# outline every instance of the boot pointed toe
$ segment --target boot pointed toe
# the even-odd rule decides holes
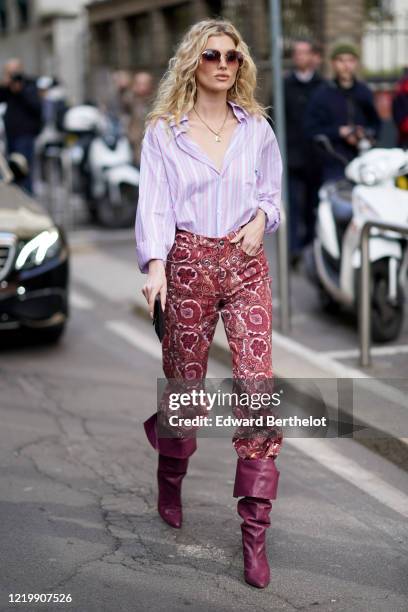
[[[249,584],[255,587],[260,588],[264,588],[268,586],[270,582],[270,570],[268,565],[261,568],[257,567],[251,568],[246,568],[244,572],[245,581]]]
[[[180,528],[182,523],[182,513],[181,490],[182,481],[187,471],[188,459],[181,459],[164,456],[160,454],[157,476],[158,480],[158,501],[157,506],[159,514],[166,523],[175,528]]]
[[[173,528],[180,528],[182,524],[182,513],[181,509],[175,508],[163,507],[159,506],[158,511],[162,519]]]

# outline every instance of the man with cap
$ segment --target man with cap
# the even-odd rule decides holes
[[[336,153],[346,161],[351,161],[358,153],[358,141],[366,134],[376,139],[380,129],[381,122],[374,105],[373,94],[366,84],[358,80],[355,76],[358,64],[358,53],[354,46],[348,43],[336,45],[332,52],[331,59],[334,78],[321,85],[310,98],[305,117],[305,132],[311,139],[321,134],[328,137]],[[344,177],[344,163],[339,159],[326,153],[321,156],[322,168],[322,181],[333,180]]]

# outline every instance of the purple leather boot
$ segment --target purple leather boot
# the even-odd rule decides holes
[[[158,438],[157,433],[157,413],[155,413],[143,423],[147,437],[150,443],[159,453],[158,467],[157,471],[158,491],[158,511],[163,520],[173,527],[180,529],[182,522],[181,485],[184,477],[187,471],[189,457],[194,453],[197,447],[196,438]]]
[[[258,588],[264,588],[270,583],[270,570],[266,550],[266,529],[271,525],[269,516],[272,506],[271,499],[276,499],[278,483],[280,472],[276,468],[274,460],[270,458],[262,459],[246,459],[238,458],[233,497],[245,496],[237,502],[237,510],[243,521],[241,525],[244,565],[244,574],[246,582]]]
[[[158,511],[163,520],[173,527],[180,529],[182,522],[181,485],[183,479],[186,474],[188,465],[188,458],[184,459],[169,457],[159,454],[159,458],[157,474],[158,486]]]

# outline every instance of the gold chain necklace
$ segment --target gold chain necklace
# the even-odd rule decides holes
[[[227,112],[225,118],[221,127],[218,131],[213,130],[200,116],[196,110],[194,106],[193,109],[199,118],[206,127],[214,134],[215,134],[215,141],[217,142],[221,142],[221,139],[220,134],[225,124],[227,118],[228,116],[229,108],[227,105]]]

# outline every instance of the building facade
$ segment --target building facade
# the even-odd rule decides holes
[[[35,77],[42,74],[58,76],[62,80],[73,103],[82,101],[84,93],[84,57],[86,30],[86,13],[84,9],[87,0],[70,0],[64,3],[58,0],[0,0],[0,66],[10,57],[18,57],[22,59],[26,72]]]
[[[249,47],[258,67],[259,99],[266,104],[270,103],[270,93],[272,89],[270,63],[269,0],[183,0],[96,0],[88,4],[89,50],[89,95],[95,97],[103,96],[109,72],[118,68],[150,71],[157,81],[164,72],[181,36],[192,23],[207,17],[222,17],[230,19],[238,27]],[[363,21],[364,0],[312,0],[283,0],[282,8],[285,39],[288,43],[293,38],[299,36],[310,36],[322,44],[325,62],[324,67],[326,74],[329,68],[328,57],[332,46],[339,40],[348,40],[360,47]]]
[[[386,77],[398,75],[404,68],[408,67],[408,0],[379,0],[371,3],[364,29],[362,50],[365,69],[369,74]]]
[[[157,83],[164,72],[180,38],[191,24],[206,17],[221,17],[229,19],[237,26],[249,46],[258,68],[259,98],[265,104],[270,104],[272,87],[270,61],[269,0],[70,0],[66,3],[59,0],[0,0],[0,64],[12,56],[22,57],[27,73],[55,75],[62,79],[73,102],[79,102],[86,98],[101,100],[110,86],[110,74],[117,69],[146,70],[152,73]],[[290,41],[299,36],[312,38],[322,45],[324,58],[323,73],[328,74],[330,48],[339,40],[349,40],[360,47],[364,20],[364,0],[281,0],[282,8],[285,56],[288,57]]]

